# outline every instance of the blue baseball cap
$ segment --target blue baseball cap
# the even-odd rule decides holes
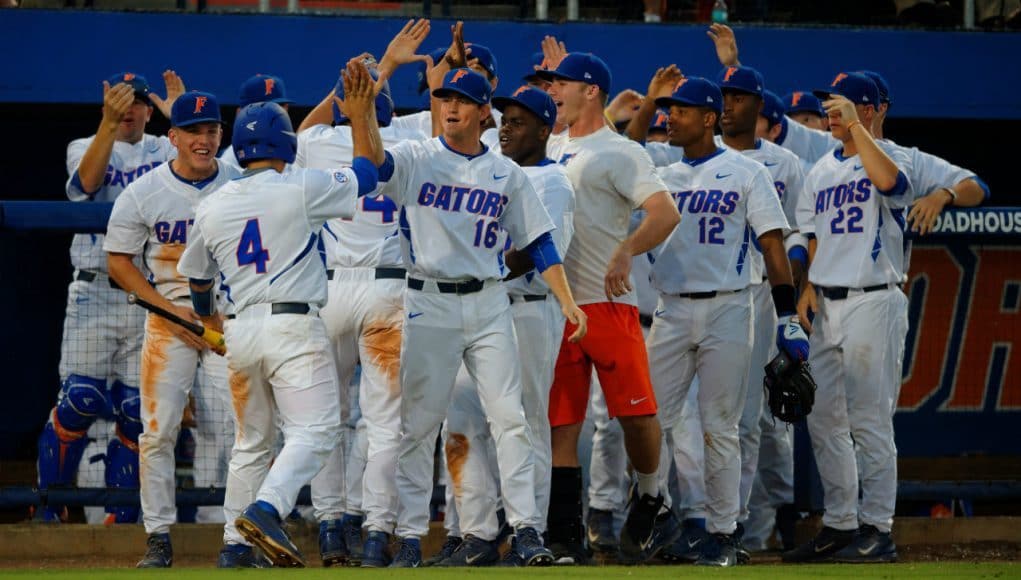
[[[421,94],[428,90],[428,81],[426,64],[422,62],[417,62],[416,65],[417,69],[418,89],[418,93]],[[448,47],[440,47],[427,54],[432,60],[434,64],[444,57]]]
[[[809,92],[795,91],[788,94],[783,97],[783,103],[787,114],[807,112],[819,115],[821,117],[827,115],[819,98]]]
[[[150,92],[150,87],[148,81],[144,76],[129,72],[120,72],[106,79],[111,88],[120,83],[125,83],[131,86],[133,89],[135,97],[143,100],[149,102],[148,96]]]
[[[871,105],[877,107],[880,103],[879,89],[871,79],[859,73],[847,73],[841,72],[834,79],[828,88],[813,90],[814,95],[824,100],[828,99],[831,94],[841,95],[857,105]]]
[[[765,90],[763,93],[763,107],[760,114],[766,119],[770,128],[781,122],[785,114],[785,109],[784,104],[780,97],[771,91]]]
[[[534,114],[545,124],[550,127],[554,126],[557,116],[556,105],[550,96],[544,91],[528,85],[520,86],[510,97],[493,97],[492,102],[493,106],[502,113],[507,105],[518,105],[528,110]]]
[[[478,59],[480,65],[489,73],[490,77],[494,78],[498,76],[497,69],[497,64],[496,57],[488,47],[475,43],[465,43],[466,49],[470,49],[470,53],[466,56],[468,60],[474,59]]]
[[[559,79],[582,82],[598,86],[604,93],[609,93],[612,80],[611,72],[604,61],[591,53],[569,53],[560,63],[555,70],[538,71],[538,76],[550,81]]]
[[[242,107],[259,102],[274,102],[280,104],[285,104],[295,102],[287,97],[286,86],[281,78],[273,75],[263,74],[256,74],[244,82],[241,86],[239,98],[239,102]]]
[[[185,127],[200,123],[210,122],[221,123],[220,109],[215,96],[209,93],[197,91],[191,91],[185,93],[175,100],[171,112],[171,127]]]
[[[722,104],[723,100],[722,93],[717,85],[702,77],[684,77],[678,82],[670,96],[657,98],[655,102],[657,107],[668,108],[674,105],[707,107],[718,113],[722,113]]]
[[[857,72],[869,78],[876,84],[879,91],[880,98],[880,102],[889,104],[891,103],[890,92],[890,85],[880,73],[869,70],[862,70]]]
[[[661,108],[656,110],[655,114],[650,123],[648,131],[650,132],[655,131],[668,131],[668,121],[669,115],[667,111]]]
[[[467,68],[460,68],[449,71],[445,76],[442,87],[432,91],[432,97],[443,97],[453,93],[459,94],[480,105],[490,103],[492,88],[488,80],[482,75]]]
[[[721,91],[725,92],[729,90],[738,91],[755,95],[762,97],[765,88],[763,77],[756,69],[745,66],[729,66],[720,71],[717,77],[717,83]]]
[[[543,69],[543,65],[545,61],[545,55],[541,52],[536,52],[531,55],[529,62],[529,67],[528,72],[522,79],[527,83],[539,78],[539,71]]]

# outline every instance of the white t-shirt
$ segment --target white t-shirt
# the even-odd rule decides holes
[[[328,218],[353,216],[358,191],[357,178],[350,168],[327,171],[287,167],[283,173],[268,169],[248,173],[226,184],[199,204],[188,245],[178,264],[178,272],[187,278],[212,279],[221,272],[228,299],[239,313],[252,304],[284,302],[304,302],[321,306],[327,301],[327,282],[325,268],[315,249],[320,230]]]
[[[664,167],[683,160],[684,152],[684,148],[671,145],[667,142],[645,142],[645,148],[656,167]]]
[[[187,279],[179,275],[177,268],[178,262],[187,245],[189,231],[194,221],[195,209],[200,201],[240,174],[235,168],[220,164],[216,175],[209,181],[203,183],[201,189],[181,179],[171,171],[171,166],[168,162],[135,181],[115,201],[103,247],[104,251],[136,255],[142,255],[149,279],[159,293],[168,299],[187,298],[190,294]]]
[[[515,246],[523,249],[542,234],[553,229],[553,223],[526,174],[513,161],[486,148],[477,156],[467,156],[449,149],[441,136],[420,142],[405,141],[388,150],[393,159],[393,174],[378,190],[397,203],[404,261],[411,277],[440,280],[501,279],[508,273],[503,261],[504,239],[500,230],[506,230]]]
[[[565,270],[575,298],[578,304],[607,302],[604,280],[609,260],[622,242],[627,238],[632,211],[641,207],[650,196],[666,189],[644,147],[604,127],[586,136],[561,140],[548,146],[548,156],[565,165],[576,194],[575,234],[564,260]],[[625,304],[636,305],[637,301],[634,291],[614,300]]]
[[[884,195],[872,184],[858,156],[842,157],[843,147],[820,159],[806,177],[804,190],[797,203],[797,219],[800,232],[808,236],[813,234],[817,241],[817,249],[809,271],[809,280],[817,286],[860,288],[887,283],[900,283],[904,275],[904,238],[905,210],[915,198],[910,178],[912,172],[910,159],[904,149],[880,142],[880,146],[894,162],[907,179],[906,189],[893,195]]]
[[[574,229],[575,195],[565,168],[547,158],[542,164],[536,166],[522,167],[532,184],[551,218],[556,229],[551,234],[559,255],[563,257],[573,237]],[[513,295],[534,295],[547,294],[550,289],[537,270],[533,270],[507,283],[508,292]]]
[[[164,163],[176,157],[177,153],[167,137],[145,134],[139,142],[133,144],[121,141],[115,141],[109,160],[105,178],[99,190],[90,195],[82,190],[77,174],[81,160],[95,136],[73,140],[67,147],[66,164],[69,178],[66,184],[66,194],[71,201],[90,201],[113,202],[122,191],[135,180]],[[106,272],[107,266],[102,234],[76,234],[73,238],[70,250],[71,264],[77,269]]]
[[[350,219],[329,219],[323,227],[322,238],[328,268],[373,267],[400,267],[402,262],[397,220],[398,208],[394,201],[384,196],[371,194],[362,197],[358,200],[354,217]],[[298,134],[298,153],[293,165],[315,169],[326,169],[349,166],[354,159],[351,127],[347,126],[316,125]],[[380,130],[384,147],[392,147],[405,140],[423,140],[428,137],[417,130],[397,128],[392,125]]]
[[[653,254],[652,285],[663,294],[737,290],[745,288],[753,282],[751,260],[752,238],[757,234],[779,229],[785,232],[789,227],[770,175],[763,165],[729,148],[722,148],[703,158],[683,161],[659,170],[681,213],[681,222],[666,241]]]

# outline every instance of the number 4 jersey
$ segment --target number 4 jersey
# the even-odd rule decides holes
[[[747,287],[751,282],[752,263],[751,256],[753,237],[775,229],[786,232],[789,228],[771,176],[765,166],[731,149],[721,148],[706,157],[684,160],[659,170],[660,176],[665,183],[681,214],[681,222],[666,241],[651,253],[653,261],[652,285],[663,294],[737,290]]]
[[[288,167],[282,174],[268,168],[249,172],[223,186],[199,204],[187,248],[178,263],[178,271],[188,278],[211,279],[221,272],[231,301],[238,312],[253,304],[283,302],[304,302],[322,306],[328,297],[325,267],[315,248],[320,230],[328,218],[353,216],[358,191],[357,178],[351,168],[323,171]]]
[[[804,189],[798,200],[796,213],[800,232],[817,240],[817,246],[809,274],[810,281],[818,286],[860,288],[887,283],[899,283],[903,278],[905,209],[913,199],[912,187],[906,176],[910,174],[910,159],[904,149],[879,142],[880,146],[898,167],[902,175],[892,192],[881,192],[873,185],[858,155],[844,158],[842,146],[817,161],[806,177]]]

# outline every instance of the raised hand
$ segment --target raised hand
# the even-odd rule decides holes
[[[404,26],[390,42],[379,64],[378,69],[380,74],[375,87],[377,94],[382,88],[383,84],[396,68],[402,65],[415,62],[425,62],[428,68],[431,64],[427,55],[418,55],[417,51],[431,30],[431,22],[427,19],[420,19],[416,21],[412,18]]]
[[[374,82],[368,71],[367,67],[359,60],[348,61],[347,67],[342,72],[342,80],[345,98],[343,100],[335,96],[334,100],[345,116],[351,119],[367,119],[375,114],[373,109],[375,95]]]
[[[182,79],[175,71],[167,69],[163,74],[163,78],[167,95],[165,99],[153,92],[149,92],[149,97],[152,102],[168,120],[170,120],[173,103],[184,93],[186,89]]]
[[[836,122],[846,130],[848,129],[850,124],[856,121],[860,122],[854,103],[845,97],[840,95],[831,94],[829,99],[824,101],[823,105],[828,115],[835,112],[840,115]],[[831,124],[835,121],[831,115],[830,120]]]
[[[103,109],[103,122],[115,125],[119,124],[134,102],[134,91],[132,86],[126,83],[119,83],[111,87],[107,81],[103,81],[104,90]]]
[[[678,82],[683,78],[683,74],[675,64],[657,69],[648,87],[647,98],[654,100],[658,98],[670,96]]]
[[[713,40],[718,58],[720,62],[723,66],[737,66],[740,64],[738,58],[738,51],[735,34],[731,28],[724,24],[718,23],[713,23],[706,34]]]
[[[553,70],[557,68],[562,60],[567,56],[568,52],[565,45],[562,41],[558,41],[555,37],[548,35],[541,41],[541,46],[544,58],[542,69],[547,70]]]

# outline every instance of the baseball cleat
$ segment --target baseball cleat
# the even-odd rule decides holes
[[[736,529],[733,535],[734,543],[736,551],[737,560],[740,565],[746,565],[750,563],[751,559],[751,555],[749,550],[743,545],[744,527],[742,523],[737,523]]]
[[[173,554],[169,532],[162,534],[152,534],[147,537],[147,550],[145,556],[136,565],[137,568],[168,568],[172,566]]]
[[[496,563],[500,557],[495,543],[470,535],[466,535],[463,541],[455,551],[448,557],[435,564],[436,567],[488,566]]]
[[[217,568],[266,568],[271,565],[257,553],[253,547],[241,544],[226,544],[221,550],[218,557],[217,564]]]
[[[263,501],[257,501],[247,507],[235,521],[235,525],[244,538],[255,546],[259,548],[274,565],[280,567],[305,567],[306,563],[304,558],[282,527],[280,518],[273,506]]]
[[[496,565],[498,567],[524,567],[525,563],[518,552],[517,547],[516,538],[512,537],[510,547],[504,556]]]
[[[349,557],[349,551],[345,543],[342,526],[342,520],[338,519],[324,520],[319,523],[319,549],[322,562],[324,567],[329,567],[334,565],[346,563]]]
[[[423,563],[423,566],[428,567],[435,565],[447,558],[460,546],[463,541],[461,537],[448,535],[445,540],[439,551]]]
[[[734,534],[727,534],[717,533],[710,536],[703,544],[702,553],[699,559],[694,564],[698,566],[729,567],[738,566],[738,560],[736,540]]]
[[[389,534],[379,531],[370,531],[364,545],[360,562],[360,567],[371,568],[378,568],[387,567],[390,563],[390,558],[387,549],[390,543],[390,538]]]
[[[364,520],[363,516],[348,514],[344,514],[341,520],[343,541],[349,553],[347,564],[353,566],[359,566],[364,550],[362,527]]]
[[[846,563],[889,563],[896,562],[898,555],[890,532],[880,532],[876,527],[867,524],[860,527],[853,541],[842,549],[833,554],[832,561]]]
[[[589,508],[586,523],[588,542],[589,547],[595,552],[616,555],[619,549],[619,543],[614,530],[614,515],[611,511]]]
[[[628,563],[644,562],[654,557],[662,548],[675,542],[681,534],[681,528],[671,510],[663,511],[664,498],[661,494],[654,498],[646,493],[639,497],[633,497],[629,513],[620,537],[620,545],[621,559]]]
[[[401,538],[398,553],[389,567],[394,568],[416,568],[422,565],[422,560],[420,542],[419,538]]]
[[[524,527],[516,531],[515,538],[515,546],[518,554],[526,566],[549,566],[553,564],[554,560],[552,552],[544,546],[541,538],[536,530],[531,527]]]
[[[823,562],[831,561],[833,555],[853,542],[856,534],[856,530],[838,530],[825,525],[818,535],[812,540],[782,555],[782,561],[788,563],[800,563]]]
[[[710,536],[701,522],[696,520],[686,519],[682,525],[682,532],[676,541],[661,550],[660,555],[663,560],[668,562],[681,563],[685,562],[692,563],[700,559],[702,544],[708,540]]]

